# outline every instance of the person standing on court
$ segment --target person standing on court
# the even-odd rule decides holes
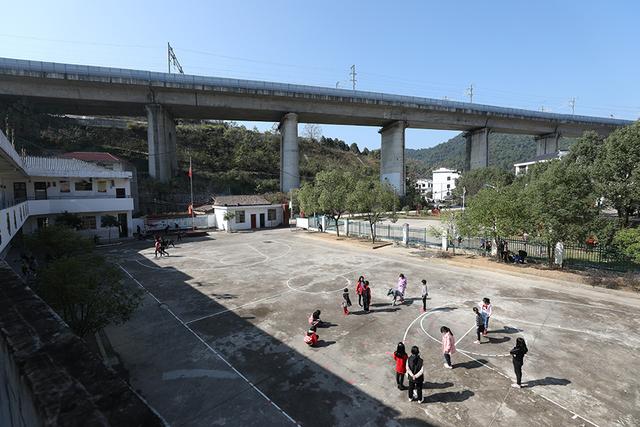
[[[428,296],[428,292],[427,283],[425,279],[422,279],[421,283],[421,287],[422,305],[423,303],[422,312],[426,312],[426,300]]]
[[[477,336],[477,340],[473,342],[477,344],[481,343],[481,335],[484,331],[484,321],[483,317],[480,313],[478,307],[473,307],[473,312],[474,312],[476,316],[475,320],[477,329],[476,332]]]
[[[411,350],[411,355],[407,361],[407,374],[409,382],[409,386],[408,391],[409,401],[415,401],[422,402],[422,389],[424,380],[423,361],[420,357],[418,346],[413,346]],[[413,396],[415,391],[415,397]]]
[[[492,305],[489,298],[483,298],[483,302],[481,305],[481,314],[483,318],[484,322],[484,330],[483,335],[486,336],[488,332],[488,329],[489,319],[492,314]]]
[[[371,301],[371,290],[369,286],[369,281],[365,281],[364,284],[362,291],[363,307],[365,312],[369,313],[369,308]]]
[[[516,340],[516,345],[510,352],[513,362],[514,370],[516,377],[516,383],[512,383],[512,387],[517,388],[522,388],[521,382],[522,376],[522,369],[524,357],[528,350],[524,338],[518,337]]]
[[[360,307],[363,307],[362,298],[362,291],[364,284],[365,280],[363,276],[360,276],[356,285],[356,293],[358,296],[358,302]]]
[[[445,360],[444,367],[447,369],[452,369],[451,354],[456,353],[455,339],[450,329],[445,326],[441,326],[440,331],[442,334],[442,345],[444,360]]]
[[[349,309],[348,309],[352,304],[350,300],[349,292],[348,288],[344,288],[342,296],[343,299],[342,304],[344,316],[349,314]]]
[[[395,370],[396,372],[396,380],[397,386],[400,391],[405,389],[403,382],[406,371],[406,365],[408,358],[408,356],[405,350],[405,345],[401,342],[399,342],[396,350],[393,355],[393,358],[396,364]]]

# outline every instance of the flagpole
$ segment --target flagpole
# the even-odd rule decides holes
[[[193,194],[193,181],[192,176],[193,178],[192,164],[192,160],[190,155],[190,165],[189,169],[190,185],[191,206],[192,231],[193,230],[195,230],[194,209]]]

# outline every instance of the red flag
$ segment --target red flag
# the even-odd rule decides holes
[[[191,164],[188,171],[188,177],[191,178],[192,178],[193,174],[192,173],[192,169]]]
[[[193,213],[193,206],[194,205],[190,204],[188,206],[188,211],[189,215],[191,215],[192,217]]]

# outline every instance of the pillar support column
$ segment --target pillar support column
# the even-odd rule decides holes
[[[536,136],[535,139],[537,143],[537,148],[536,155],[541,156],[546,154],[553,153],[557,152],[559,148],[559,144],[560,134],[557,132],[544,135]]]
[[[383,127],[379,132],[381,135],[381,151],[380,178],[381,182],[388,183],[395,188],[397,195],[402,196],[406,194],[405,150],[405,130],[407,126],[407,122],[403,121],[397,121]]]
[[[298,118],[296,113],[288,113],[283,116],[279,126],[279,130],[281,135],[280,156],[280,190],[285,193],[300,186],[299,165],[298,128]]]
[[[490,128],[482,128],[475,130],[466,132],[462,135],[466,138],[466,146],[465,171],[488,167],[489,153],[488,154]]]
[[[168,182],[177,172],[176,131],[175,123],[173,118],[169,112],[160,104],[148,104],[146,106],[148,125],[147,135],[148,139],[149,167],[149,172],[150,176],[162,182]]]

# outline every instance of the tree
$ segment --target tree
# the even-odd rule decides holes
[[[320,126],[316,124],[305,124],[304,128],[303,129],[303,135],[311,141],[317,141],[321,138],[322,134],[322,130]]]
[[[498,187],[504,187],[510,185],[514,179],[514,174],[494,166],[485,168],[482,168],[464,172],[457,181],[453,194],[456,199],[461,200],[463,189],[466,189],[466,197],[472,197],[487,185]]]
[[[223,216],[223,220],[227,222],[226,231],[229,232],[230,232],[231,228],[229,224],[236,216],[235,212],[227,210],[224,214]]]
[[[39,273],[37,280],[36,291],[65,321],[76,334],[83,336],[96,332],[111,323],[119,324],[128,320],[141,301],[141,294],[126,287],[119,271],[114,265],[106,263],[102,257],[88,254],[77,256],[60,258],[51,262]]]
[[[627,229],[622,229],[617,232],[613,240],[615,247],[623,254],[634,262],[640,263],[640,228],[625,228]]]
[[[547,244],[549,265],[553,263],[555,252],[555,243],[560,242],[571,242],[584,239],[598,213],[596,204],[597,198],[589,170],[567,160],[554,160],[546,165],[545,169],[529,183],[523,195],[527,205],[527,209],[530,214],[530,228],[533,234],[544,240]]]
[[[330,216],[335,223],[337,236],[339,236],[339,221],[341,217],[349,209],[349,196],[353,189],[352,185],[354,180],[352,174],[338,169],[323,171],[317,174],[313,185],[307,184],[301,188],[299,196],[301,207],[304,211],[311,212],[319,212]]]
[[[640,205],[640,121],[631,125],[616,130],[607,137],[598,158],[596,172],[598,179],[598,190],[612,206],[617,210],[619,219],[624,227],[628,226],[629,218]]]
[[[521,186],[512,185],[505,187],[486,187],[480,190],[475,196],[470,199],[465,211],[459,221],[460,232],[465,235],[489,236],[495,243],[505,238],[520,233],[526,221],[526,209],[520,196]]]
[[[115,216],[111,215],[105,215],[101,216],[101,227],[106,228],[108,228],[108,237],[110,242],[110,238],[111,228],[114,227],[119,227],[120,225],[119,221],[118,220]]]
[[[382,220],[398,203],[398,199],[392,187],[387,183],[381,183],[378,179],[364,178],[359,178],[355,185],[353,190],[349,196],[349,200],[350,212],[363,214],[369,223],[370,227],[372,242],[375,243],[376,234],[375,233],[375,224]]]
[[[70,228],[76,230],[80,229],[81,225],[82,225],[82,221],[78,215],[65,211],[64,213],[60,214],[55,217],[55,224]]]
[[[71,257],[91,252],[94,248],[94,244],[92,240],[82,236],[71,229],[56,223],[55,225],[40,229],[35,233],[25,237],[25,242],[30,251],[38,257],[47,261],[53,260],[65,257]]]
[[[358,147],[357,143],[353,142],[349,147],[350,151],[356,154],[360,154],[360,151]]]
[[[370,152],[368,148],[366,147],[364,147],[361,153],[364,155],[369,155]]]

